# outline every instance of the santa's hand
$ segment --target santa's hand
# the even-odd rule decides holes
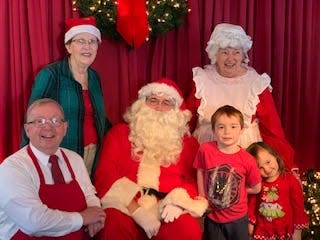
[[[161,213],[161,218],[165,221],[163,222],[169,223],[167,222],[172,222],[179,217],[183,213],[183,209],[181,207],[171,204],[167,204],[164,208]]]
[[[145,232],[148,237],[149,238],[150,238],[157,235],[158,232],[161,224],[157,217],[152,212],[147,210],[142,207],[138,207],[131,215],[135,222],[144,229]]]

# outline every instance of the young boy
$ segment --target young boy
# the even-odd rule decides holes
[[[232,106],[226,105],[219,108],[211,117],[211,123],[215,141],[203,143],[200,147],[195,159],[194,166],[197,170],[197,175],[199,195],[206,197],[211,208],[204,220],[204,239],[227,240],[232,240],[239,239],[244,240],[249,239],[248,229],[247,204],[247,193],[255,194],[261,191],[261,176],[255,160],[253,157],[238,145],[238,141],[244,126],[243,116],[241,112]]]

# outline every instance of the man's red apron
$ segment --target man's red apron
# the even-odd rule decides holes
[[[44,178],[44,177],[38,162],[29,145],[27,151],[33,162],[35,166],[38,173],[40,179],[40,183],[39,196],[43,203],[47,205],[48,208],[71,212],[80,212],[87,208],[86,200],[82,191],[78,183],[75,179],[75,176],[69,161],[67,157],[63,151],[61,151],[70,173],[72,177],[72,181],[68,183],[62,184],[46,184]],[[83,227],[77,231],[61,237],[35,237],[29,236],[25,234],[20,230],[13,236],[12,240],[29,240],[33,239],[38,240],[56,239],[67,240],[79,240],[90,239],[87,233],[85,232]]]

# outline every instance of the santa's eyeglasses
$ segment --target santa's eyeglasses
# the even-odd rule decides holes
[[[173,108],[175,105],[175,101],[170,99],[165,99],[161,100],[153,96],[149,97],[146,98],[146,103],[152,106],[156,106],[161,105],[162,107],[169,108]]]

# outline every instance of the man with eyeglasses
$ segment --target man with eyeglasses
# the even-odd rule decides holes
[[[197,217],[202,216],[208,204],[205,199],[198,197],[196,183],[196,174],[192,164],[198,148],[198,142],[190,134],[188,128],[188,122],[191,116],[189,111],[184,109],[184,102],[181,91],[171,79],[163,78],[155,82],[150,83],[140,89],[138,98],[127,111],[124,116],[126,123],[118,124],[111,129],[106,136],[94,179],[94,184],[106,213],[107,219],[104,227],[98,235],[98,240],[117,239],[124,239],[137,240],[149,238],[160,240],[181,239],[188,240],[201,240],[201,229]]]
[[[105,214],[101,208],[99,199],[95,195],[95,189],[91,182],[82,158],[75,152],[59,146],[66,133],[68,125],[64,118],[62,107],[53,99],[44,98],[37,100],[31,104],[27,111],[24,127],[30,141],[28,145],[24,147],[4,160],[0,167],[0,239],[26,240],[31,239],[47,239],[47,237],[55,237],[63,239],[74,240],[90,239],[104,226]],[[53,170],[55,163],[58,170]],[[56,177],[57,171],[60,175]]]

